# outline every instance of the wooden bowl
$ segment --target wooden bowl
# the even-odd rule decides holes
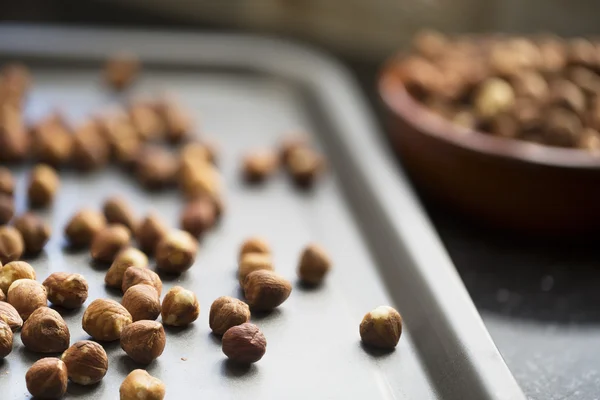
[[[500,227],[554,235],[579,233],[600,228],[600,156],[583,150],[559,148],[521,141],[501,138],[462,128],[436,115],[414,100],[405,89],[401,80],[393,73],[392,66],[387,66],[379,77],[379,93],[388,111],[389,121],[387,131],[394,149],[400,156],[403,163],[416,184],[430,194],[480,221]]]

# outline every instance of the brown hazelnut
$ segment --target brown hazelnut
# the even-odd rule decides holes
[[[13,261],[6,264],[0,268],[0,288],[6,294],[13,282],[19,279],[36,279],[36,275],[35,271],[32,266],[28,263],[23,261]]]
[[[600,132],[594,129],[588,128],[583,129],[577,142],[577,147],[590,151],[595,153],[600,152]]]
[[[190,116],[183,107],[172,100],[168,99],[159,104],[158,111],[165,128],[166,138],[170,143],[179,143],[191,135],[193,126],[192,121]]]
[[[244,364],[249,364],[257,362],[265,355],[267,343],[265,336],[256,325],[249,323],[243,323],[243,324],[235,326],[226,331],[222,338],[222,351],[229,359],[237,363]]]
[[[402,331],[402,319],[399,313],[391,307],[387,306],[380,306],[365,315],[360,325],[360,335],[363,342],[369,346],[386,349],[391,349],[395,348],[400,338]]]
[[[72,309],[82,306],[88,297],[88,284],[86,280],[81,274],[61,272],[57,272],[50,275],[43,283],[44,287],[46,288],[48,299],[51,303],[65,308]]]
[[[105,282],[107,286],[118,288],[121,288],[123,283],[123,277],[127,268],[134,266],[144,268],[148,268],[148,257],[141,251],[131,246],[120,251],[115,258],[105,277]]]
[[[290,153],[287,164],[287,169],[293,180],[298,186],[307,187],[313,184],[314,180],[321,174],[324,169],[324,161],[321,155],[320,155],[310,148],[298,148]]]
[[[132,322],[131,314],[120,304],[114,300],[106,299],[96,299],[87,308],[83,316],[82,324],[85,331],[96,340],[103,341],[113,341],[119,339],[123,329]]]
[[[116,256],[120,251],[128,246],[130,239],[130,231],[125,226],[118,224],[109,224],[95,235],[91,244],[91,255],[93,259],[103,262],[113,262]]]
[[[574,147],[577,143],[581,131],[583,127],[580,118],[574,113],[566,109],[560,108],[553,108],[547,112],[547,115],[545,120],[544,141],[548,144],[565,147]]]
[[[565,66],[567,62],[567,50],[563,40],[557,37],[547,35],[539,41],[538,46],[542,61],[540,67],[541,71],[548,75],[555,74],[562,70]]]
[[[0,224],[3,225],[8,223],[13,217],[15,213],[15,205],[14,198],[10,195],[0,193]]]
[[[289,159],[291,152],[299,148],[305,148],[310,147],[310,143],[308,138],[307,138],[306,134],[302,133],[300,134],[291,134],[283,139],[279,146],[279,154],[280,160],[282,164],[286,165]]]
[[[184,168],[184,166],[194,165],[196,163],[209,163],[214,164],[214,160],[215,156],[214,151],[209,145],[202,143],[196,142],[192,142],[184,145],[181,149],[179,155],[180,168]]]
[[[441,71],[438,66],[422,57],[413,55],[405,58],[400,62],[396,64],[394,72],[397,77],[402,81],[410,95],[416,99],[421,100],[437,92],[444,78]]]
[[[34,129],[33,139],[32,143],[34,156],[37,161],[56,167],[66,164],[70,160],[73,146],[73,137],[68,127],[63,119],[60,115],[53,115],[48,118],[40,122]]]
[[[574,38],[568,42],[568,59],[569,63],[579,65],[590,66],[594,66],[597,61],[596,58],[596,50],[594,44],[590,40],[583,38]]]
[[[46,222],[36,215],[30,212],[28,212],[17,217],[14,222],[14,226],[21,234],[23,238],[26,252],[30,254],[35,254],[40,252],[48,241],[51,234],[51,228]]]
[[[159,297],[162,292],[162,282],[159,276],[153,271],[147,268],[134,266],[128,268],[125,272],[123,276],[123,280],[121,288],[124,293],[131,287],[141,284],[151,285],[155,288],[159,295]]]
[[[73,216],[65,228],[65,234],[70,244],[77,247],[87,246],[91,244],[93,239],[96,234],[106,227],[106,219],[101,213],[90,209],[82,209]]]
[[[549,103],[555,106],[564,108],[578,114],[582,114],[586,107],[586,100],[585,95],[582,90],[573,83],[565,79],[561,79],[550,82],[550,92]]]
[[[216,299],[211,305],[209,317],[209,325],[213,332],[218,335],[222,335],[230,328],[234,326],[240,325],[249,321],[251,316],[250,310],[248,305],[242,301],[228,296],[223,296]]]
[[[133,163],[142,145],[142,140],[138,135],[131,121],[127,115],[120,115],[112,116],[103,117],[96,121],[100,126],[106,141],[109,143],[113,157],[119,163],[128,166]]]
[[[541,102],[545,101],[549,94],[549,87],[547,82],[541,74],[533,71],[527,71],[515,76],[511,79],[515,94],[518,97],[522,97],[531,98]]]
[[[200,307],[196,295],[191,291],[183,288],[179,286],[175,286],[167,292],[166,296],[164,297],[161,310],[162,320],[165,325],[178,326],[185,326],[193,322],[198,318],[200,311]]]
[[[120,400],[137,400],[141,399],[150,400],[163,400],[165,396],[165,386],[163,382],[156,378],[149,375],[147,371],[138,369],[131,372],[122,383],[119,390],[120,396]]]
[[[442,33],[429,29],[425,29],[416,33],[412,41],[412,47],[417,53],[428,59],[435,59],[442,55],[447,49],[449,45],[448,40]]]
[[[319,285],[331,268],[331,261],[325,250],[320,246],[316,244],[310,244],[302,252],[298,268],[298,276],[302,282],[312,285]]]
[[[119,91],[124,89],[131,85],[135,79],[136,79],[140,69],[140,61],[136,56],[128,53],[119,53],[108,59],[104,68],[104,78],[107,84],[114,89]]]
[[[138,101],[130,106],[128,112],[132,124],[139,137],[144,141],[155,140],[160,139],[164,132],[164,128],[162,121],[153,105],[145,102]]]
[[[128,325],[122,332],[120,341],[122,349],[136,362],[142,364],[148,364],[160,356],[163,352],[166,342],[166,338],[164,329],[161,323],[155,321],[141,320]]]
[[[31,138],[25,127],[21,111],[16,107],[6,104],[0,104],[0,160],[3,162],[15,162],[24,160],[30,153],[30,146]]]
[[[20,258],[24,251],[24,244],[23,237],[17,229],[11,226],[0,226],[0,262],[4,264],[17,260]]]
[[[6,302],[0,302],[0,321],[4,322],[10,327],[13,332],[21,328],[23,324],[23,320],[16,309],[10,304]]]
[[[135,232],[135,238],[141,250],[150,255],[154,254],[157,244],[168,231],[167,227],[156,213],[150,212],[137,226]]]
[[[272,150],[265,149],[248,154],[244,157],[242,167],[242,174],[246,181],[251,182],[260,182],[264,180],[275,173],[278,167],[279,163],[278,155]]]
[[[481,84],[477,91],[474,101],[475,110],[478,116],[484,119],[489,119],[503,112],[508,111],[514,106],[515,96],[513,89],[506,81],[499,78],[490,78]]]
[[[4,358],[12,352],[13,344],[13,333],[10,327],[4,322],[0,320],[0,360]]]
[[[26,374],[26,385],[28,390],[33,397],[37,399],[57,399],[63,397],[66,393],[68,381],[67,369],[65,365],[59,358],[43,358],[34,363],[29,369]]]
[[[458,110],[451,118],[452,122],[459,127],[469,130],[473,130],[476,129],[478,122],[476,117],[471,110]]]
[[[157,267],[161,270],[168,273],[181,273],[187,270],[193,265],[198,249],[198,243],[195,238],[185,231],[181,230],[171,230],[160,240],[157,246],[155,255],[156,259]]]
[[[121,303],[130,313],[134,322],[142,320],[155,320],[160,315],[161,307],[159,295],[157,291],[153,286],[145,284],[138,284],[128,288],[124,295]]]
[[[288,298],[292,291],[292,287],[289,281],[272,271],[264,270],[258,270],[248,274],[243,283],[243,288],[246,299],[251,308],[258,310],[267,311],[271,310],[279,306]]]
[[[243,256],[249,253],[257,253],[270,254],[271,252],[270,247],[265,239],[258,237],[252,237],[245,240],[242,244],[240,248],[238,260],[242,260]]]
[[[57,172],[50,166],[43,164],[37,164],[32,171],[29,179],[28,194],[29,202],[32,207],[46,207],[53,201],[55,194],[59,186],[59,178]]]
[[[68,348],[63,354],[61,358],[67,368],[69,379],[78,384],[83,385],[92,385],[101,381],[106,374],[108,369],[108,358],[105,350],[101,345],[93,341],[85,340],[77,342]]]
[[[125,199],[120,197],[114,196],[105,200],[103,207],[103,212],[109,224],[120,224],[126,227],[131,231],[135,228],[136,220],[133,210]]]
[[[600,77],[592,70],[588,68],[584,67],[575,66],[568,70],[568,76],[571,81],[576,85],[586,94],[592,96],[600,92]]]
[[[54,310],[47,307],[40,307],[33,312],[23,325],[21,333],[21,339],[25,347],[30,351],[44,353],[53,353],[62,352],[69,347],[70,337],[70,333],[67,325],[59,313]]]
[[[238,272],[238,279],[241,285],[247,276],[251,273],[255,271],[262,270],[267,270],[272,271],[274,270],[272,258],[270,254],[264,253],[246,253],[242,258],[239,263]]]
[[[0,167],[0,193],[5,194],[11,196],[14,194],[15,185],[15,181],[13,176],[11,172],[8,168],[4,167]]]
[[[216,213],[217,215],[215,204],[210,198],[204,196],[190,202],[185,206],[180,219],[182,229],[195,237],[199,237],[208,230],[213,227],[216,221]]]
[[[149,190],[156,190],[175,185],[178,168],[178,163],[177,158],[164,148],[150,145],[146,145],[138,152],[135,163],[135,175],[140,184]]]
[[[32,313],[38,308],[47,306],[47,295],[45,287],[37,281],[30,279],[18,279],[12,283],[7,293],[7,300],[19,313],[23,320],[27,320]]]
[[[212,198],[217,198],[221,195],[222,187],[220,173],[212,164],[200,160],[195,162],[181,165],[178,172],[178,177],[182,191],[186,198],[191,199],[206,195]]]
[[[516,138],[519,133],[519,127],[518,122],[512,113],[502,113],[493,117],[489,122],[489,126],[491,133],[497,136],[507,138]]]
[[[109,144],[102,135],[99,130],[98,124],[94,121],[87,121],[76,129],[73,139],[73,146],[72,150],[71,161],[75,167],[81,170],[86,171],[97,169],[104,166],[108,163],[110,155],[110,149]]]

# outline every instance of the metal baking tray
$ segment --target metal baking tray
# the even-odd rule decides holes
[[[383,142],[370,112],[348,71],[328,57],[313,50],[274,39],[229,35],[214,35],[5,25],[0,28],[0,57],[4,60],[21,60],[33,69],[35,83],[28,101],[28,117],[34,119],[59,106],[73,122],[102,107],[119,101],[103,87],[99,67],[109,54],[124,49],[138,54],[146,67],[134,91],[135,95],[171,91],[196,114],[204,136],[216,139],[222,150],[220,167],[224,176],[228,207],[222,224],[203,241],[195,266],[182,276],[165,282],[165,291],[176,283],[196,291],[202,307],[200,318],[189,329],[167,330],[166,352],[146,369],[167,384],[167,399],[193,398],[220,399],[524,399],[523,394],[498,353],[438,237]],[[266,357],[248,369],[228,364],[208,326],[208,308],[218,295],[240,295],[235,275],[237,248],[245,237],[257,234],[266,237],[273,246],[276,270],[294,281],[299,250],[309,241],[320,242],[331,254],[335,267],[324,286],[310,291],[296,285],[289,300],[272,314],[252,317],[268,338]],[[100,297],[121,298],[103,286],[105,270],[91,265],[88,252],[72,253],[64,251],[63,227],[71,214],[82,206],[100,206],[106,196],[120,192],[132,202],[140,216],[152,208],[175,226],[182,202],[173,191],[149,196],[133,182],[112,169],[89,175],[64,171],[61,188],[51,210],[44,214],[55,231],[43,254],[32,261],[40,280],[55,271],[74,271],[84,274],[90,282],[90,300]],[[309,192],[296,191],[283,174],[275,177],[261,187],[247,187],[239,178],[239,158],[247,149],[275,145],[284,132],[298,128],[310,131],[329,161],[329,173]],[[405,318],[405,330],[397,349],[389,353],[375,352],[361,346],[357,328],[365,312],[383,304],[395,305]],[[111,361],[106,379],[94,387],[69,386],[67,398],[115,399],[124,376],[138,366],[129,359],[116,342],[105,345]],[[27,352],[16,335],[14,352],[0,364],[1,399],[26,399],[25,370],[42,355]],[[80,326],[83,309],[64,314],[71,331],[71,342],[88,338]],[[28,167],[21,167],[17,196],[20,212],[25,209],[23,177]]]

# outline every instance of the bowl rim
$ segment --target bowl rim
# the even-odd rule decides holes
[[[454,146],[491,156],[539,165],[578,169],[600,169],[600,153],[594,154],[585,150],[562,148],[507,138],[496,137],[477,130],[461,127],[431,111],[419,103],[409,94],[400,78],[393,71],[393,64],[397,62],[398,56],[385,64],[379,75],[378,84],[379,95],[388,109],[411,125],[422,134],[430,136]]]

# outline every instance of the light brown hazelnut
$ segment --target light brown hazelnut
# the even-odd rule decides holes
[[[122,383],[119,390],[120,396],[120,400],[137,400],[141,399],[148,400],[163,400],[165,396],[165,386],[163,382],[156,378],[149,375],[145,370],[138,369],[131,372]]]
[[[323,172],[325,163],[321,155],[312,149],[308,148],[298,148],[290,153],[287,164],[287,169],[295,184],[302,187],[310,187],[319,175]]]
[[[109,224],[95,235],[91,244],[91,255],[93,259],[103,262],[113,262],[116,256],[120,251],[128,246],[130,239],[130,231],[125,226],[118,224]]]
[[[37,164],[32,171],[29,179],[28,194],[29,204],[33,207],[46,207],[53,201],[55,194],[59,187],[59,178],[57,172],[50,166],[43,164]]]
[[[0,193],[5,194],[11,196],[14,194],[15,185],[15,181],[11,171],[8,168],[0,166]]]
[[[568,59],[569,63],[579,65],[590,66],[594,66],[597,61],[596,50],[594,45],[589,39],[579,37],[571,39],[568,43]]]
[[[104,78],[107,84],[112,88],[119,91],[125,89],[133,83],[137,77],[141,68],[140,60],[134,55],[130,53],[121,52],[110,57],[107,61],[104,67]]]
[[[586,128],[582,130],[582,131],[577,143],[577,147],[596,153],[600,152],[600,132],[590,128]]]
[[[97,299],[90,304],[84,313],[82,323],[83,329],[96,340],[103,341],[113,341],[119,339],[123,329],[132,322],[131,314],[120,304],[114,300],[106,299]]]
[[[234,362],[242,364],[250,364],[258,361],[265,355],[267,344],[265,336],[256,325],[249,323],[245,323],[233,327],[226,331],[222,338],[222,351],[228,358]]]
[[[115,258],[105,277],[105,282],[107,286],[118,288],[122,288],[123,278],[126,270],[130,267],[134,266],[144,268],[148,268],[148,257],[141,251],[131,246],[120,251]]]
[[[136,362],[142,364],[148,364],[160,356],[163,352],[166,342],[165,332],[162,324],[156,321],[143,320],[132,323],[123,330],[120,341],[122,349]]]
[[[13,333],[10,327],[4,322],[0,320],[0,360],[4,358],[9,355],[12,351],[13,345]]]
[[[447,38],[441,33],[437,31],[429,29],[424,29],[416,33],[412,41],[412,46],[415,51],[424,57],[430,59],[435,59],[442,55],[448,48],[450,44]]]
[[[215,164],[217,151],[215,145],[208,142],[198,142],[192,141],[192,142],[185,144],[181,149],[179,154],[180,166],[185,165],[191,165],[197,162]]]
[[[31,139],[24,124],[22,112],[13,106],[6,104],[0,104],[0,161],[5,162],[16,162],[24,160],[30,153],[30,147]]]
[[[200,311],[200,307],[196,295],[191,291],[183,288],[179,286],[175,286],[167,292],[166,296],[164,297],[161,310],[162,320],[165,325],[178,326],[185,326],[193,322],[198,318]]]
[[[124,294],[130,288],[136,285],[144,284],[153,286],[156,290],[159,296],[162,292],[162,282],[159,276],[153,271],[147,268],[133,266],[128,268],[125,272],[123,276],[123,280],[121,288]]]
[[[155,255],[156,259],[157,268],[168,273],[182,273],[191,267],[195,260],[198,249],[198,243],[195,238],[185,231],[181,230],[171,230],[160,240],[157,246]]]
[[[19,313],[23,320],[27,320],[32,313],[38,308],[47,306],[47,295],[45,287],[37,281],[30,279],[18,279],[12,283],[7,293],[7,300]]]
[[[69,379],[78,384],[83,385],[92,385],[101,381],[106,374],[108,369],[108,358],[105,350],[101,345],[93,341],[85,340],[77,342],[68,348],[63,354],[61,358],[67,368]]]
[[[10,327],[13,332],[21,328],[23,324],[23,320],[16,309],[12,305],[7,302],[0,302],[0,321],[4,322]]]
[[[90,120],[77,127],[73,136],[73,145],[71,157],[71,161],[76,168],[80,170],[87,171],[97,169],[104,166],[108,163],[110,155],[110,149],[109,144],[100,132],[100,128],[96,122]]]
[[[544,141],[548,144],[565,147],[572,147],[576,146],[580,133],[583,128],[580,118],[573,112],[563,108],[554,108],[547,111],[545,120]]]
[[[249,253],[256,253],[271,254],[271,250],[269,245],[265,239],[258,237],[252,237],[245,240],[242,244],[240,248],[238,260],[242,260],[243,256]]]
[[[15,213],[15,202],[13,197],[14,196],[0,193],[0,224],[4,225],[8,223],[13,217]]]
[[[141,250],[150,255],[154,254],[157,244],[168,231],[167,227],[156,213],[149,213],[137,226],[135,233],[136,240]]]
[[[380,306],[365,315],[360,325],[360,335],[363,342],[369,346],[386,349],[391,349],[395,348],[400,338],[402,331],[402,319],[399,313],[391,307],[387,306]]]
[[[136,220],[134,211],[125,199],[121,197],[115,196],[107,199],[104,203],[103,208],[103,212],[109,224],[120,224],[126,227],[131,231],[136,227]]]
[[[160,315],[161,309],[160,297],[157,291],[153,286],[145,284],[138,284],[128,288],[124,295],[121,303],[130,313],[134,322],[142,320],[155,320]]]
[[[489,78],[480,85],[475,96],[474,102],[475,110],[478,116],[484,119],[489,119],[503,112],[511,110],[514,105],[515,99],[515,95],[513,89],[505,80],[498,78]]]
[[[217,213],[215,204],[209,197],[204,196],[188,203],[183,210],[180,221],[181,228],[195,237],[200,237],[204,233],[213,227],[216,222],[216,215]]]
[[[515,117],[512,113],[500,113],[492,118],[489,122],[490,130],[493,134],[500,137],[509,138],[516,138],[519,133],[519,127],[518,122]]]
[[[180,105],[171,99],[167,99],[158,105],[158,111],[159,115],[162,119],[163,125],[165,127],[166,139],[172,143],[179,143],[191,135],[193,127],[193,122],[189,113]]]
[[[146,102],[138,101],[130,106],[128,110],[128,115],[135,130],[142,141],[148,141],[160,139],[164,132],[164,128],[162,120],[152,104]]]
[[[212,331],[217,335],[222,335],[230,328],[234,326],[240,325],[249,321],[251,316],[250,310],[248,305],[242,301],[228,296],[223,296],[216,299],[211,305],[209,317],[209,325]]]
[[[53,115],[42,121],[34,128],[32,144],[34,156],[38,161],[55,167],[61,166],[67,163],[71,157],[73,145],[73,137],[69,128],[63,118],[59,115]]]
[[[59,313],[54,310],[47,307],[40,307],[33,312],[23,325],[21,333],[21,339],[25,347],[30,351],[42,353],[53,353],[62,352],[69,347],[70,337],[70,333],[67,325]]]
[[[319,285],[331,268],[331,261],[324,248],[316,244],[310,244],[302,252],[298,268],[298,276],[301,280],[304,283],[312,285]]]
[[[18,260],[24,252],[24,244],[23,237],[17,229],[11,226],[0,226],[0,262],[4,264]]]
[[[191,199],[206,195],[212,198],[216,198],[220,197],[222,190],[222,186],[220,172],[211,164],[203,161],[186,164],[180,167],[178,172],[181,189],[186,198]]]
[[[473,130],[477,128],[478,123],[477,119],[472,110],[458,110],[451,118],[452,122],[459,127],[468,130]]]
[[[90,245],[95,235],[106,227],[106,219],[101,213],[90,209],[82,209],[73,216],[65,228],[65,234],[70,244],[76,247],[81,247]]]
[[[135,175],[140,184],[148,190],[156,190],[175,185],[178,168],[178,162],[176,157],[167,150],[161,147],[152,145],[145,145],[139,151],[136,157],[135,164]]]
[[[102,118],[97,121],[101,124],[104,136],[110,146],[113,157],[117,162],[127,167],[133,164],[142,145],[142,140],[138,135],[131,121],[127,115],[119,115],[115,116],[110,116]]]
[[[28,263],[23,261],[13,261],[6,264],[0,268],[0,289],[6,294],[8,290],[13,282],[19,279],[36,279],[36,275],[35,271],[32,266]]]
[[[514,76],[511,81],[516,96],[535,99],[536,101],[543,102],[546,100],[549,94],[549,87],[547,82],[541,74],[533,71],[526,71],[524,73]]]
[[[28,212],[17,217],[14,222],[14,226],[21,234],[23,238],[26,252],[30,254],[35,254],[40,252],[48,241],[51,234],[51,228],[44,220],[32,213]]]
[[[264,253],[246,253],[242,258],[239,263],[238,272],[238,279],[241,285],[247,276],[251,273],[255,271],[262,270],[266,270],[273,271],[274,269],[272,258],[270,254]]]
[[[62,398],[66,393],[68,381],[67,369],[65,365],[60,359],[51,357],[47,358],[43,358],[34,363],[29,369],[26,374],[26,385],[28,390],[33,397],[37,399],[55,399]]]
[[[554,106],[561,107],[581,115],[585,111],[586,105],[586,100],[584,92],[575,84],[565,79],[559,79],[551,82],[550,86],[549,103]]]
[[[310,141],[305,133],[294,133],[286,136],[282,141],[279,146],[279,154],[280,160],[282,164],[287,165],[291,152],[299,148],[303,148],[310,147]]]
[[[86,280],[81,274],[61,272],[57,272],[50,275],[43,283],[44,287],[46,288],[48,299],[51,303],[65,308],[72,309],[82,306],[88,297],[88,284]]]
[[[292,291],[292,287],[289,281],[272,271],[266,270],[258,270],[247,275],[243,283],[243,288],[246,299],[250,307],[253,309],[264,311],[269,311],[279,306],[288,298]]]
[[[279,165],[279,157],[273,150],[265,149],[248,154],[244,157],[242,167],[242,173],[245,180],[252,183],[262,182],[267,178],[275,173]]]

